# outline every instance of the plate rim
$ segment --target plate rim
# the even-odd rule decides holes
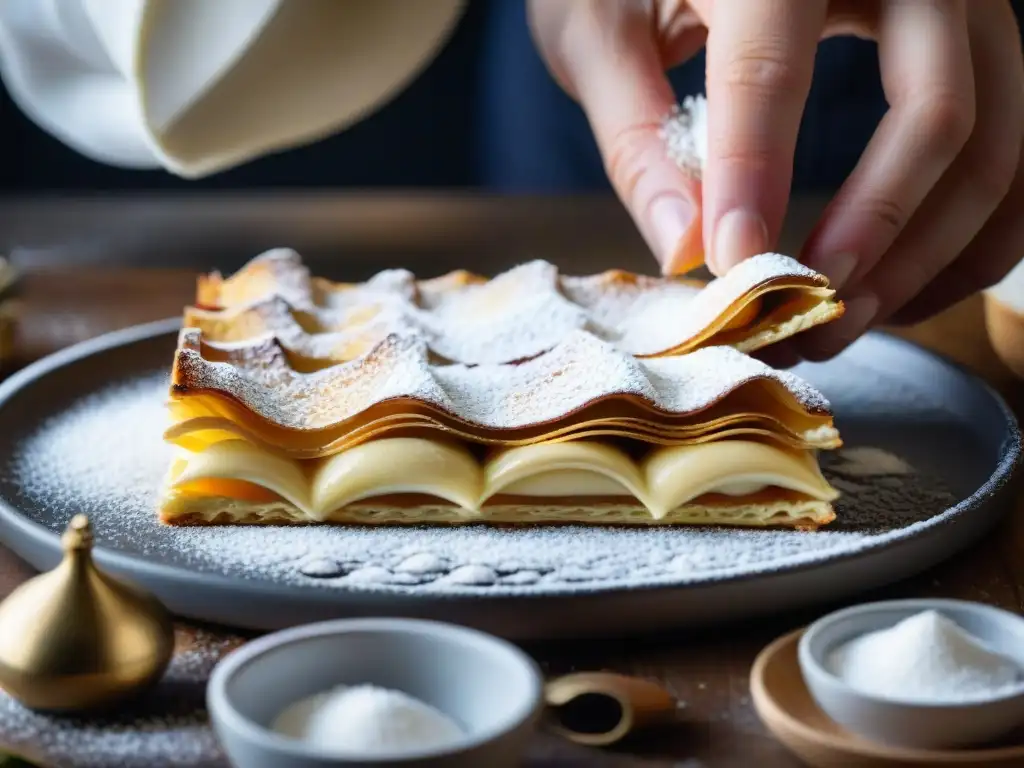
[[[1003,397],[987,382],[961,364],[913,342],[885,332],[873,331],[868,335],[905,348],[950,367],[984,392],[998,408],[1008,430],[997,462],[985,482],[962,500],[931,518],[911,525],[880,542],[868,542],[853,551],[836,553],[827,552],[793,563],[739,573],[712,574],[689,581],[640,582],[614,585],[596,584],[580,590],[532,588],[489,594],[485,592],[418,593],[389,584],[387,589],[345,584],[327,589],[268,581],[257,581],[210,571],[196,571],[151,560],[97,543],[93,554],[102,566],[106,562],[123,573],[145,573],[147,577],[169,580],[182,584],[257,592],[265,596],[300,596],[305,600],[336,603],[339,592],[353,598],[389,597],[394,598],[474,602],[485,598],[489,602],[562,598],[584,599],[631,592],[685,591],[727,584],[733,585],[774,576],[792,576],[828,565],[852,563],[904,544],[907,539],[921,539],[957,521],[1024,475],[1024,443],[1018,419]],[[0,413],[9,401],[36,381],[65,367],[109,350],[178,332],[183,325],[179,316],[111,331],[62,349],[33,362],[0,382]],[[0,495],[0,528],[14,527],[34,545],[55,554],[60,554],[60,535],[25,515],[7,499]]]

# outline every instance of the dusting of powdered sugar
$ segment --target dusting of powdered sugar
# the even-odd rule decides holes
[[[842,454],[841,459],[832,464],[833,471],[844,476],[861,477],[900,476],[912,474],[913,469],[907,462],[895,455],[875,447],[865,446],[848,448]]]
[[[270,333],[292,351],[311,358],[352,358],[391,335],[421,339],[435,356],[447,361],[474,364],[508,363],[532,358],[555,347],[574,331],[585,330],[631,355],[644,356],[660,354],[692,342],[754,288],[774,282],[790,287],[794,278],[821,287],[826,279],[789,257],[768,252],[748,259],[705,287],[675,279],[638,276],[616,271],[583,277],[561,276],[555,266],[542,260],[527,262],[485,281],[455,279],[458,273],[417,283],[411,272],[392,270],[380,273],[368,282],[317,297],[306,270],[291,251],[259,257],[233,277],[232,282],[267,272],[283,286],[279,292],[270,281],[257,301],[223,310],[186,309],[186,324],[199,328],[207,341],[231,341]],[[312,318],[300,322],[297,312]],[[306,284],[304,292],[295,287]]]
[[[781,285],[798,280],[820,288],[828,284],[824,277],[788,256],[775,253],[764,253],[741,262],[724,275],[700,287],[688,282],[656,278],[613,279],[607,275],[561,278],[561,292],[575,304],[585,309],[587,320],[586,329],[624,351],[639,356],[659,354],[695,339],[710,327],[731,307],[735,307],[741,299],[759,287],[776,281]]]
[[[843,453],[821,455],[826,473],[846,494],[837,506],[838,521],[818,532],[687,527],[633,529],[571,526],[512,529],[481,526],[417,528],[314,526],[282,527],[253,526],[171,527],[157,522],[158,490],[172,454],[164,442],[166,378],[157,373],[129,384],[115,385],[85,397],[19,441],[20,448],[7,469],[7,483],[18,489],[10,501],[27,516],[57,533],[74,513],[85,512],[93,520],[99,545],[193,571],[317,589],[362,590],[438,595],[483,594],[540,595],[664,584],[696,583],[776,570],[854,553],[913,532],[956,501],[939,479],[916,472],[890,472],[896,464],[879,463],[881,474],[843,471]]]
[[[611,398],[639,398],[665,414],[678,416],[697,413],[738,389],[759,380],[777,382],[806,410],[821,413],[828,411],[828,402],[815,388],[792,373],[778,371],[730,347],[707,347],[685,355],[638,360],[585,331],[572,331],[553,350],[516,365],[438,365],[431,362],[429,351],[422,340],[391,336],[364,357],[307,373],[293,370],[283,350],[273,338],[223,345],[216,360],[209,360],[198,329],[185,328],[176,355],[177,384],[185,390],[225,394],[271,422],[287,428],[305,430],[336,426],[388,400],[416,400],[481,428],[511,430],[557,421],[594,403]]]
[[[206,682],[213,667],[239,641],[199,630],[179,630],[178,650],[161,682],[141,698],[109,714],[89,718],[57,717],[30,711],[0,690],[0,742],[5,748],[45,764],[70,768],[150,768],[154,766],[186,766],[190,768],[223,768],[224,759],[215,736],[209,726],[205,703]]]
[[[707,143],[708,135],[706,98],[702,95],[686,97],[680,106],[675,107],[663,124],[660,133],[669,156],[681,168],[700,178],[707,160]]]

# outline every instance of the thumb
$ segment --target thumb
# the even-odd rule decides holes
[[[592,13],[570,25],[562,37],[561,71],[569,91],[578,98],[594,133],[610,181],[667,275],[688,271],[703,263],[700,169],[688,173],[671,158],[661,131],[666,119],[676,106],[676,98],[665,74],[663,61],[654,32],[656,24],[638,3],[600,3],[605,12],[599,17]],[[691,35],[694,52],[702,43],[705,33],[701,27],[684,34]]]

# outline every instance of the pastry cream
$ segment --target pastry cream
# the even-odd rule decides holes
[[[757,442],[733,440],[655,449],[639,462],[611,445],[586,441],[533,445],[499,451],[481,463],[464,446],[418,438],[391,438],[367,442],[323,460],[300,462],[275,455],[242,441],[220,442],[197,454],[184,454],[170,477],[170,489],[179,494],[209,495],[211,491],[231,497],[232,482],[244,483],[245,494],[261,487],[292,504],[310,521],[326,521],[333,511],[360,500],[398,494],[421,494],[442,499],[457,507],[465,517],[487,519],[486,501],[498,495],[543,498],[554,504],[559,497],[632,497],[641,503],[655,520],[707,493],[745,497],[767,488],[784,489],[817,501],[833,501],[838,495],[821,474],[812,455]]]

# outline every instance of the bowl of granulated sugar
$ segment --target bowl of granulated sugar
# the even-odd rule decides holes
[[[211,722],[225,752],[237,768],[324,768],[328,766],[404,766],[410,768],[509,768],[519,764],[542,707],[543,678],[535,663],[514,645],[474,630],[436,622],[396,619],[355,619],[309,625],[269,635],[247,644],[224,659],[212,673],[207,694]]]
[[[865,604],[832,613],[812,624],[801,638],[798,650],[799,665],[809,692],[822,711],[849,732],[889,746],[930,749],[976,746],[991,742],[1024,723],[1024,618],[984,604],[961,601],[920,599]]]

